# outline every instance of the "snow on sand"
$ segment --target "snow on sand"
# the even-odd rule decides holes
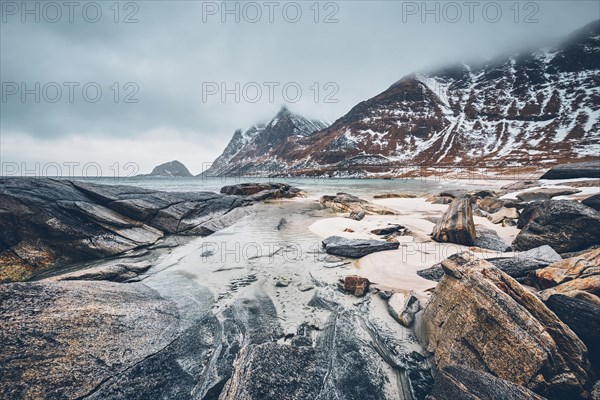
[[[391,216],[367,215],[361,222],[342,217],[327,218],[316,221],[308,228],[314,233],[323,238],[334,235],[358,239],[380,239],[382,238],[369,232],[374,229],[383,227],[389,224],[400,224],[409,229],[411,233],[397,238],[400,243],[400,249],[374,253],[353,262],[354,267],[349,273],[366,277],[378,287],[385,290],[402,291],[423,291],[434,287],[436,283],[417,276],[418,270],[430,267],[451,255],[461,251],[466,251],[470,247],[447,243],[438,243],[431,240],[429,236],[435,224],[430,219],[441,217],[448,206],[428,203],[424,198],[393,198],[389,199],[371,200],[375,203],[398,211],[399,215]],[[494,230],[510,244],[519,231],[514,227],[505,227],[493,224],[485,218],[474,216],[474,222]],[[488,250],[477,254],[484,258],[498,256],[497,252]],[[355,232],[343,232],[348,227]]]

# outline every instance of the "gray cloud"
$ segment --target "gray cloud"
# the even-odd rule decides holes
[[[303,15],[298,23],[287,22],[282,15],[283,2],[275,10],[273,23],[269,23],[265,3],[259,1],[263,15],[259,22],[235,21],[231,14],[223,24],[219,14],[209,16],[203,23],[203,8],[209,3],[196,1],[135,1],[137,23],[122,23],[123,18],[134,8],[120,9],[119,23],[113,22],[112,2],[99,2],[103,13],[99,23],[88,23],[76,9],[72,24],[65,15],[56,23],[30,21],[22,23],[19,15],[10,15],[3,0],[2,8],[0,74],[3,87],[10,82],[33,84],[73,82],[95,82],[103,89],[102,99],[96,103],[87,102],[76,89],[73,104],[68,101],[65,86],[62,99],[55,103],[35,103],[31,94],[21,103],[18,94],[1,103],[0,151],[3,162],[94,161],[108,166],[114,162],[136,161],[144,172],[164,160],[179,159],[196,172],[220,153],[235,129],[269,119],[285,101],[280,89],[285,83],[296,82],[304,92],[299,101],[290,105],[291,109],[315,118],[335,120],[357,103],[382,91],[405,74],[462,60],[485,59],[523,47],[550,44],[599,16],[599,3],[592,1],[521,2],[517,23],[510,2],[499,2],[503,16],[495,23],[489,22],[494,13],[483,14],[484,1],[474,11],[472,23],[463,2],[457,2],[463,14],[454,24],[447,20],[456,16],[444,3],[426,2],[428,8],[440,7],[440,21],[436,23],[434,14],[427,14],[423,24],[421,10],[411,15],[404,14],[423,2],[372,1],[320,2],[319,23],[314,22],[313,2],[299,2]],[[203,82],[226,82],[229,87],[257,82],[264,92],[261,100],[254,103],[228,95],[224,103],[216,94],[204,102],[202,94]],[[135,96],[139,103],[124,103],[126,82],[133,82],[140,90]],[[323,103],[324,96],[332,91],[329,82],[333,82],[339,90],[334,97],[338,103]],[[265,82],[279,82],[273,102],[269,101]],[[113,102],[114,91],[110,89],[114,82],[119,82],[119,102]],[[322,23],[325,16],[335,10],[336,23]],[[524,19],[535,10],[536,23],[524,23]],[[319,89],[319,102],[314,97],[315,81]]]

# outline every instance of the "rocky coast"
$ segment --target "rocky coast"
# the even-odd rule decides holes
[[[592,178],[553,182],[546,180],[441,191],[424,196],[407,193],[374,193],[370,199],[343,193],[314,197],[286,184],[249,184],[224,187],[220,193],[179,193],[47,179],[4,179],[0,181],[0,276],[1,370],[0,398],[139,399],[440,399],[598,399],[600,300],[600,212],[587,204],[598,191],[580,184]]]

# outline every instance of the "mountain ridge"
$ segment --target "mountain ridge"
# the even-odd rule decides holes
[[[285,141],[274,142],[277,152],[268,147],[270,136],[264,135],[260,146],[247,145],[245,151],[228,160],[231,165],[222,172],[241,172],[243,160],[253,160],[257,163],[246,171],[253,174],[276,175],[308,175],[367,176],[379,173],[389,173],[399,166],[475,165],[482,166],[530,165],[549,166],[572,160],[582,161],[600,157],[600,21],[594,21],[569,35],[557,45],[497,58],[489,62],[473,64],[458,63],[427,73],[423,72],[406,75],[379,94],[358,104],[327,127],[302,135],[280,133],[276,138],[286,137]]]
[[[327,123],[323,121],[310,119],[291,111],[284,105],[275,116],[267,123],[259,123],[244,131],[237,129],[223,152],[202,175],[215,175],[249,173],[261,173],[265,171],[279,171],[282,166],[287,168],[287,164],[281,165],[277,160],[284,157],[294,149],[298,140],[326,127]]]

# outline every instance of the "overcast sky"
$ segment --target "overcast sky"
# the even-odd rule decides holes
[[[520,2],[516,8],[513,1],[476,2],[470,7],[464,2],[426,2],[429,13],[424,13],[422,2],[372,1],[312,2],[230,2],[227,6],[231,13],[224,13],[222,2],[180,1],[148,1],[122,2],[116,8],[113,1],[81,2],[66,7],[63,3],[29,2],[25,11],[21,2],[2,2],[0,73],[2,84],[0,155],[5,175],[17,162],[33,169],[35,163],[97,163],[105,176],[114,173],[108,168],[118,162],[121,174],[128,174],[123,165],[129,161],[139,166],[139,172],[148,172],[157,164],[175,159],[182,161],[195,174],[219,155],[236,129],[269,120],[285,102],[292,111],[332,122],[359,102],[377,94],[408,73],[459,61],[482,60],[529,46],[551,44],[600,16],[599,1],[556,1]],[[223,100],[222,89],[230,90]]]

